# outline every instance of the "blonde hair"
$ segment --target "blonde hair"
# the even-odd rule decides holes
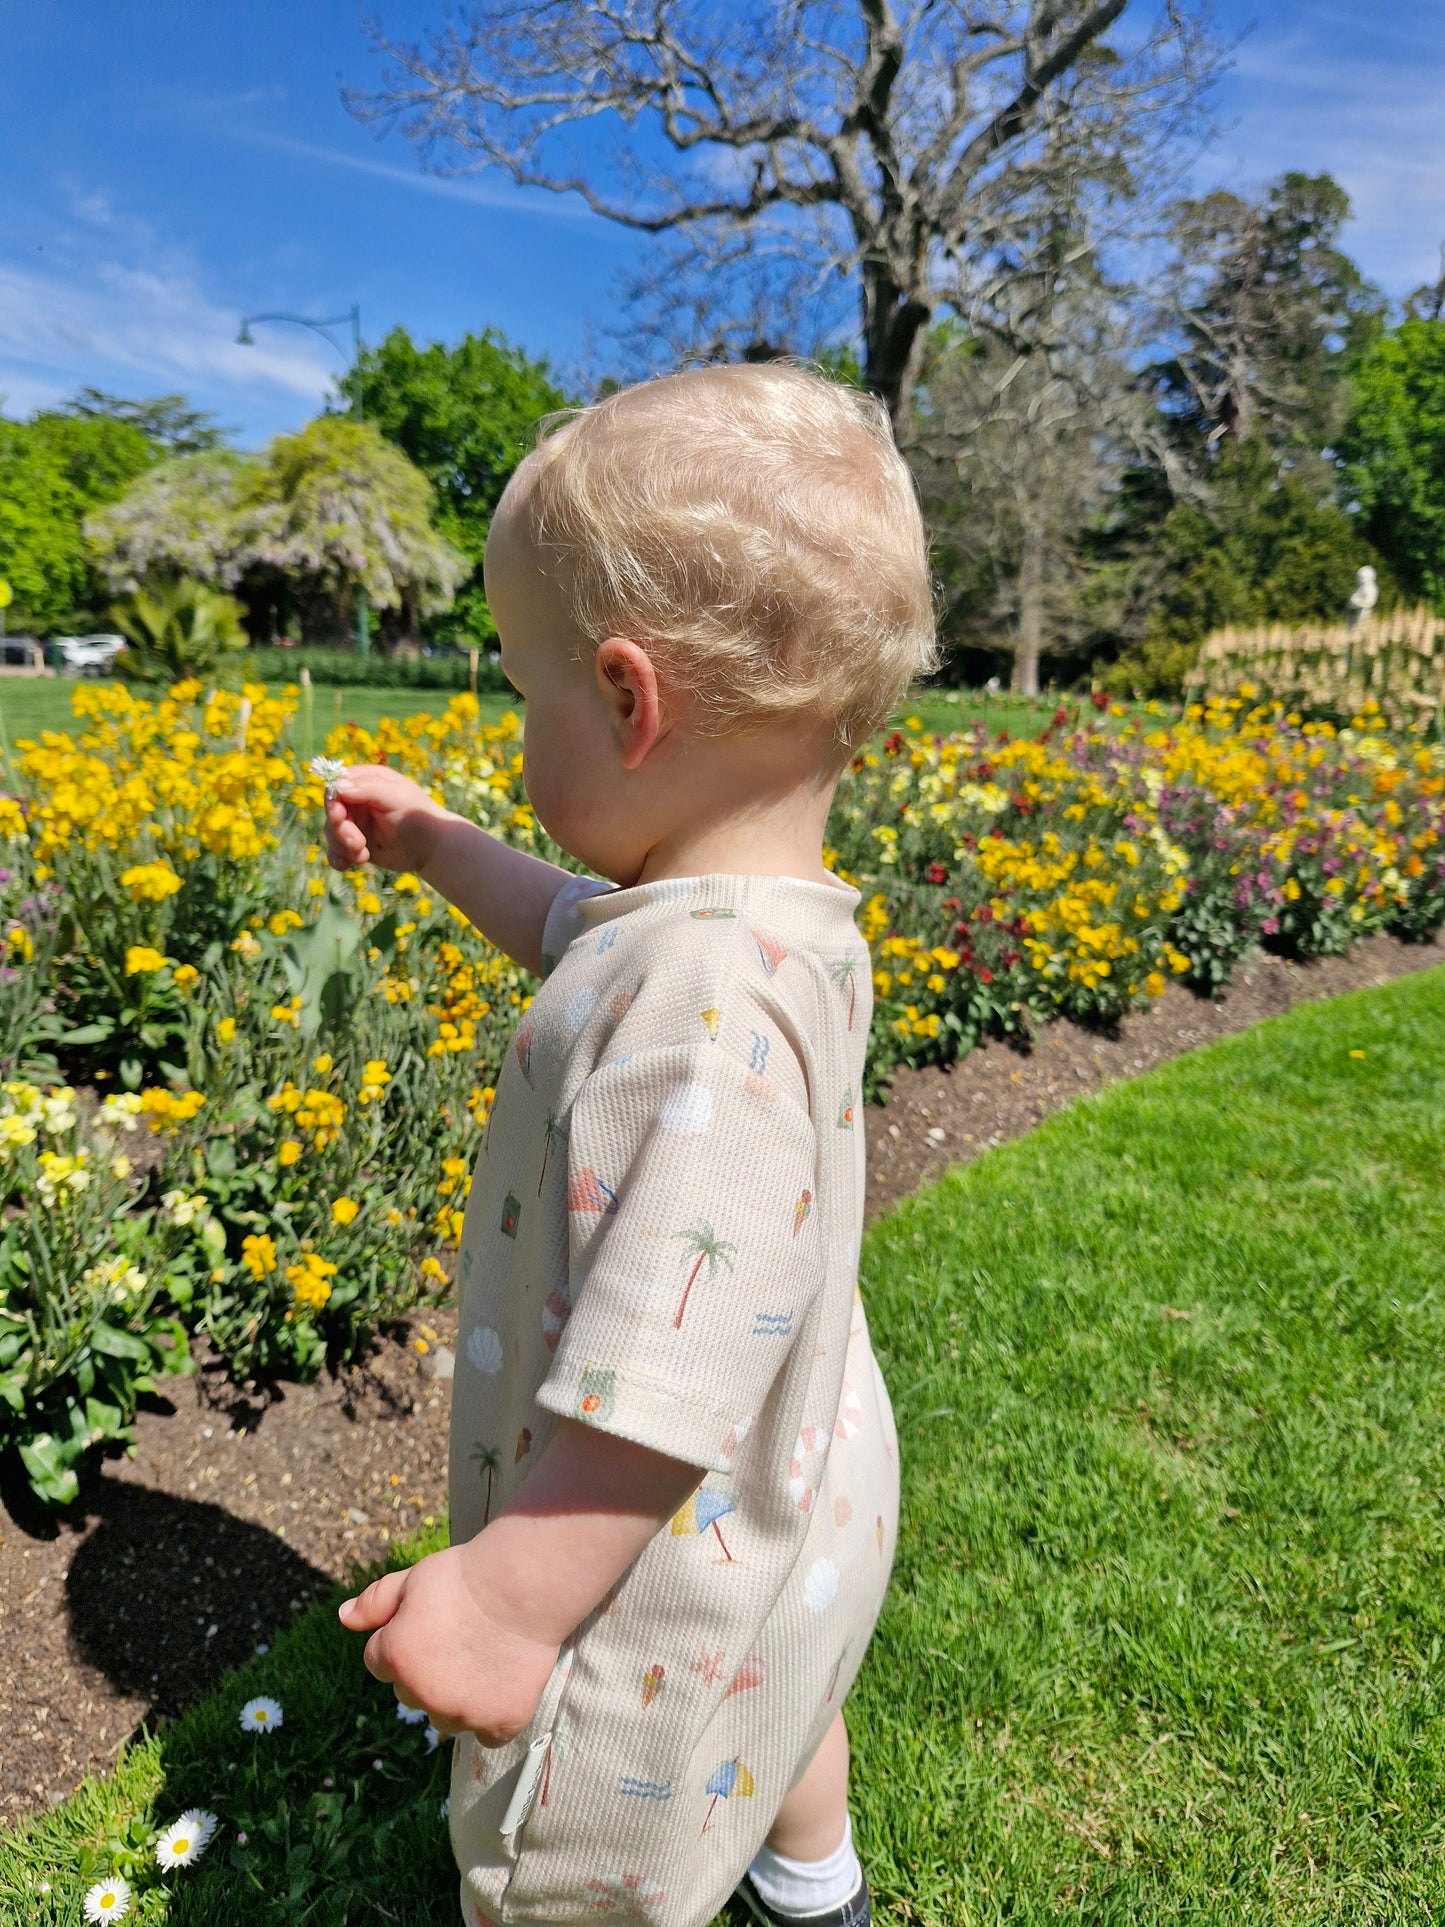
[[[706,367],[654,379],[545,419],[521,475],[531,539],[559,559],[558,582],[573,623],[594,647],[613,634],[644,641],[663,669],[688,687],[707,733],[721,733],[807,711],[828,717],[838,743],[851,747],[882,725],[912,679],[936,666],[935,620],[925,532],[912,477],[896,447],[883,404],[795,363]]]

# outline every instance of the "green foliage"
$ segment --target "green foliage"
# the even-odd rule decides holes
[[[1252,202],[1223,191],[1177,204],[1174,225],[1179,261],[1175,272],[1178,343],[1175,356],[1154,370],[1159,393],[1196,465],[1206,461],[1211,435],[1242,444],[1260,435],[1274,451],[1325,449],[1339,429],[1348,401],[1347,378],[1353,363],[1384,325],[1385,299],[1337,244],[1350,212],[1350,198],[1331,176],[1289,171]]]
[[[388,690],[460,691],[470,687],[470,671],[467,653],[460,649],[444,649],[430,656],[359,656],[353,651],[251,647],[244,664],[249,679],[276,684],[297,683],[302,669],[307,668],[315,686]],[[510,692],[511,687],[500,668],[496,650],[479,649],[477,685],[479,691]]]
[[[162,1302],[168,1269],[179,1275],[179,1245],[187,1240],[176,1224],[161,1225],[154,1210],[136,1210],[123,1134],[135,1128],[139,1100],[111,1099],[90,1125],[82,1120],[76,1094],[67,1087],[36,1087],[11,1080],[0,1099],[0,1187],[7,1210],[0,1248],[0,1448],[15,1446],[36,1496],[53,1504],[68,1504],[78,1495],[77,1464],[93,1446],[107,1440],[129,1441],[138,1396],[155,1389],[158,1378],[190,1369],[185,1329]]]
[[[492,514],[510,476],[533,443],[535,427],[544,416],[567,405],[567,397],[552,379],[546,361],[532,358],[491,329],[465,336],[451,348],[435,341],[420,347],[398,326],[376,347],[363,350],[358,367],[339,384],[344,395],[354,401],[359,386],[365,415],[430,480],[437,496],[436,527],[471,568],[449,612],[431,616],[426,632],[435,639],[486,645],[495,640],[495,629],[485,605],[481,565]]]
[[[128,592],[157,577],[190,577],[219,588],[234,588],[240,571],[234,565],[235,524],[242,492],[257,483],[257,461],[228,450],[217,449],[169,458],[139,480],[119,501],[86,519],[85,534],[97,567],[114,591]]]
[[[1376,342],[1361,361],[1355,376],[1356,407],[1342,442],[1348,483],[1357,498],[1369,537],[1393,568],[1406,595],[1426,598],[1445,614],[1445,320],[1406,319],[1394,333]]]
[[[1203,640],[1213,629],[1264,622],[1337,624],[1344,618],[1359,566],[1374,565],[1380,580],[1382,614],[1398,599],[1390,564],[1370,542],[1360,524],[1300,476],[1279,466],[1261,439],[1227,450],[1219,459],[1205,500],[1169,502],[1159,489],[1143,484],[1122,498],[1123,517],[1094,547],[1105,569],[1146,570],[1149,578],[1143,634],[1101,676],[1106,687],[1147,697],[1178,696]]]
[[[136,590],[109,608],[109,617],[128,644],[115,665],[120,676],[136,682],[171,684],[191,677],[235,679],[239,676],[239,657],[247,642],[239,604],[230,596],[216,592],[200,582],[186,579],[163,581]]]
[[[93,627],[101,596],[83,535],[83,520],[96,506],[114,499],[155,460],[156,450],[136,426],[111,420],[81,420],[45,413],[22,424],[0,418],[0,577],[9,582],[16,598],[6,617],[11,632],[54,633],[73,625]]]
[[[201,453],[220,446],[228,432],[217,427],[211,413],[192,408],[184,396],[175,393],[139,400],[118,397],[86,385],[66,406],[64,413],[86,420],[110,420],[134,426],[154,446],[175,455]]]

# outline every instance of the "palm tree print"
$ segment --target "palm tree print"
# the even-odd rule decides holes
[[[673,1322],[675,1329],[680,1329],[689,1295],[703,1265],[706,1261],[710,1280],[719,1263],[731,1271],[734,1246],[720,1239],[709,1223],[701,1222],[688,1230],[673,1235],[688,1245],[688,1255],[693,1261],[679,1307]]]
[[[497,1448],[484,1446],[478,1443],[471,1448],[470,1457],[486,1475],[487,1482],[484,1506],[484,1528],[489,1521],[489,1511],[493,1485],[493,1473],[501,1468],[501,1454]]]
[[[846,987],[849,997],[847,1027],[851,1032],[855,1013],[857,984],[855,959],[846,954],[829,961],[830,978],[841,993]]]
[[[544,1152],[537,1191],[537,1195],[541,1196],[551,1149],[556,1139],[565,1136],[559,1118],[555,1112],[549,1110],[546,1117],[544,1132]]]

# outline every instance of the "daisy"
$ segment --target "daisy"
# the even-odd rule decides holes
[[[112,1877],[89,1888],[83,1898],[83,1910],[86,1921],[92,1923],[119,1921],[125,1917],[130,1908],[130,1887],[122,1877]]]
[[[428,1717],[425,1707],[411,1707],[398,1700],[396,1710],[397,1719],[409,1725],[422,1724]]]
[[[243,1707],[240,1714],[240,1724],[243,1731],[260,1733],[282,1726],[284,1722],[283,1710],[279,1703],[267,1696],[258,1696],[248,1701]]]
[[[449,1794],[441,1803],[439,1810],[439,1816],[443,1822],[449,1820],[451,1805],[451,1799]]]
[[[216,1815],[203,1810],[188,1810],[160,1836],[155,1849],[156,1862],[162,1869],[193,1864],[206,1849],[219,1823]]]
[[[428,1751],[436,1751],[442,1736],[434,1725],[428,1722],[424,1736]]]
[[[311,773],[321,780],[325,786],[326,800],[331,801],[335,785],[346,772],[348,766],[344,761],[324,756],[315,756],[308,766]]]

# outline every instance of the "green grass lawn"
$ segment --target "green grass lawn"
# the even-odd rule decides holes
[[[956,1927],[1055,1923],[1363,1927],[1445,1920],[1445,1010],[1445,968],[1285,1016],[1087,1100],[902,1205],[870,1231],[862,1257],[865,1300],[899,1424],[905,1520],[892,1591],[847,1711],[854,1746],[854,1826],[882,1921]],[[305,1617],[267,1655],[65,1807],[0,1842],[0,1920],[51,1927],[78,1919],[79,1851],[138,1813],[166,1822],[193,1801],[221,1812],[228,1832],[143,1918],[211,1927],[289,1920],[434,1922],[455,1917],[439,1803],[443,1775],[324,1607]],[[261,1741],[241,1736],[236,1711],[256,1691],[282,1700],[286,1727]]]
[[[981,720],[992,735],[1005,728],[1013,735],[1033,735],[1043,728],[1058,705],[1053,698],[1025,699],[1010,696],[1007,692],[917,690],[899,712],[899,717],[916,715],[930,732],[944,733]],[[383,716],[402,717],[423,711],[439,712],[449,699],[446,691],[317,686],[312,695],[312,727],[315,751],[320,749],[327,733],[341,722],[353,722],[372,730]],[[73,728],[72,695],[78,684],[73,678],[0,678],[0,724],[6,744],[46,729],[67,730]],[[515,696],[486,692],[480,698],[484,720],[491,722],[518,705]]]

